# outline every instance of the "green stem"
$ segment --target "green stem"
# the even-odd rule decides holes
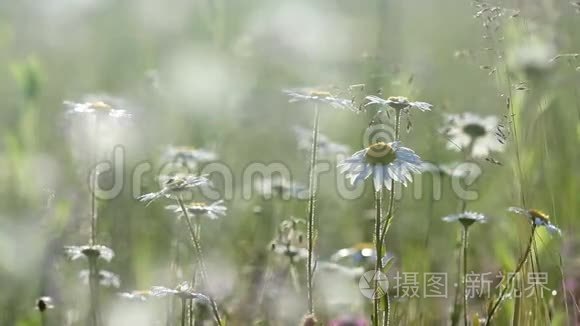
[[[520,271],[524,265],[532,250],[532,245],[535,235],[536,225],[532,223],[532,228],[530,236],[526,250],[524,254],[520,260],[515,270],[508,280],[505,286],[500,293],[499,297],[491,307],[488,312],[488,313],[485,325],[486,326],[490,325],[493,316],[499,307],[511,284],[513,280],[517,275]]]
[[[177,197],[177,201],[181,209],[184,216],[183,220],[184,219],[188,228],[192,242],[195,251],[201,278],[202,288],[204,287],[207,280],[207,270],[204,262],[200,243],[198,238],[197,238],[195,229],[191,222],[188,214],[181,197]]]
[[[468,226],[464,226],[463,231],[463,245],[462,243],[463,249],[463,290],[464,322],[466,326],[468,325],[468,314],[467,291],[467,285],[466,287],[467,281],[467,258],[468,236]]]
[[[315,203],[316,191],[316,182],[315,169],[317,157],[318,136],[319,124],[319,108],[317,104],[315,104],[315,109],[313,133],[313,139],[311,152],[311,156],[309,178],[309,191],[308,214],[307,232],[308,242],[307,274],[308,302],[308,310],[310,314],[314,314],[313,295],[313,256],[314,234]]]
[[[186,299],[181,299],[181,326],[185,326],[186,324],[186,310],[187,304]]]
[[[381,260],[382,254],[381,232],[382,210],[382,186],[375,191],[375,207],[376,211],[375,220],[375,246],[376,256],[375,269],[374,282],[373,315],[374,325],[379,325],[379,305],[381,297],[378,292],[379,290],[379,276],[381,272]]]
[[[97,257],[95,256],[88,257],[89,275],[89,293],[90,298],[89,317],[89,326],[97,326],[99,321],[99,292],[98,294],[99,288],[98,272],[97,261]]]

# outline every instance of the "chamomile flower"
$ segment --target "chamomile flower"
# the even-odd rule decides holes
[[[550,222],[549,215],[539,210],[533,209],[527,209],[516,207],[509,207],[508,211],[522,215],[526,217],[536,226],[542,226],[546,228],[551,234],[556,234],[561,235],[561,230]]]
[[[194,167],[201,163],[215,161],[218,157],[216,153],[207,149],[190,147],[188,146],[168,146],[162,156],[165,161],[174,163],[189,167]]]
[[[265,178],[258,180],[254,181],[254,187],[264,198],[269,199],[275,197],[286,199],[294,198],[299,199],[306,199],[308,194],[308,189],[303,185],[299,183],[292,182],[281,176],[274,176],[270,178]]]
[[[461,213],[449,215],[442,218],[443,221],[451,223],[455,222],[459,222],[466,227],[468,227],[475,223],[485,223],[487,219],[484,214],[476,212],[471,211],[467,211]]]
[[[151,296],[151,292],[147,290],[143,291],[139,291],[123,292],[116,293],[121,298],[134,301],[146,301],[149,296]]]
[[[310,102],[317,102],[330,105],[335,108],[348,110],[354,112],[358,113],[359,111],[353,103],[352,99],[347,99],[338,97],[327,91],[307,89],[299,89],[295,90],[284,90],[283,92],[290,97],[289,103],[305,101]]]
[[[448,115],[446,124],[442,131],[449,139],[447,146],[448,149],[459,151],[465,150],[469,151],[469,154],[476,158],[487,157],[492,152],[500,152],[504,150],[504,145],[497,137],[496,132],[498,129],[498,119],[494,116],[489,116],[484,118],[472,113],[464,113],[455,115]]]
[[[348,248],[343,248],[338,250],[330,257],[330,261],[336,263],[358,266],[374,264],[376,261],[376,256],[377,258],[375,247],[373,243],[361,242],[363,243],[358,243]],[[381,262],[383,265],[395,257],[390,253],[386,253],[382,258]]]
[[[392,181],[401,183],[406,186],[408,182],[412,182],[412,173],[421,173],[422,162],[419,156],[411,149],[401,146],[399,142],[379,142],[355,153],[349,158],[342,161],[338,166],[341,172],[345,174],[350,180],[352,184],[358,184],[372,175],[374,188],[378,192],[383,186],[390,190]]]
[[[328,157],[333,156],[340,154],[344,154],[350,151],[350,149],[348,146],[331,141],[329,137],[323,134],[318,134],[317,143],[318,141],[318,154]],[[299,151],[300,150],[307,152],[311,150],[312,146],[313,139],[312,135],[312,131],[306,129],[298,126],[294,127],[294,129],[297,139]]]
[[[94,101],[78,103],[77,102],[65,101],[64,103],[69,109],[69,114],[88,114],[102,116],[107,116],[113,118],[126,118],[131,116],[126,110],[122,109],[118,109],[109,104],[102,101]]]
[[[120,288],[120,277],[116,274],[106,270],[98,270],[98,276],[99,284],[105,287],[109,287]],[[89,284],[90,271],[88,270],[82,270],[79,274],[79,278],[84,282],[82,283]]]
[[[472,162],[455,162],[440,164],[436,164],[428,162],[424,162],[422,166],[422,171],[425,172],[437,173],[441,175],[462,179],[470,176],[475,177],[479,176],[482,171],[480,166]]]
[[[301,228],[306,222],[302,219],[291,217],[285,220],[280,223],[275,240],[271,243],[270,247],[273,252],[279,255],[287,257],[292,262],[294,262],[308,258],[308,251],[305,247],[304,238],[304,234]]]
[[[138,197],[138,201],[147,202],[147,205],[156,200],[163,197],[167,197],[178,196],[183,193],[187,192],[194,188],[205,185],[211,185],[211,182],[204,176],[195,176],[186,174],[186,175],[165,176],[160,179],[164,179],[162,189],[157,192],[149,193]]]
[[[430,111],[434,105],[428,104],[430,103],[416,101],[416,102],[409,101],[409,99],[405,97],[401,96],[393,96],[386,99],[381,98],[377,96],[372,96],[372,95],[365,98],[368,102],[365,106],[376,104],[385,107],[390,107],[396,110],[404,110],[415,109],[423,112]]]
[[[35,308],[39,311],[42,312],[46,311],[47,309],[51,309],[55,308],[53,299],[49,296],[42,296],[36,300]]]
[[[209,302],[210,300],[208,297],[200,293],[193,292],[193,288],[189,282],[182,282],[173,289],[161,286],[155,286],[151,287],[150,292],[151,296],[158,297],[163,297],[172,295],[184,300],[189,299],[199,299]]]
[[[103,245],[84,245],[82,246],[68,246],[64,247],[65,255],[71,260],[76,260],[83,257],[87,257],[88,258],[93,257],[97,257],[109,262],[113,259],[114,255],[115,255],[113,250]]]
[[[186,205],[185,206],[188,214],[193,217],[198,216],[205,216],[213,220],[217,219],[221,216],[226,216],[227,207],[223,204],[223,200],[220,200],[210,204],[194,202]],[[177,214],[180,219],[183,215],[180,205],[169,205],[165,208]]]

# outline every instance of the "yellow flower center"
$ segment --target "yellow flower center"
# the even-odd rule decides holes
[[[539,210],[533,209],[529,209],[528,212],[532,218],[532,219],[536,219],[536,218],[540,219],[545,222],[548,222],[549,220],[549,215]]]
[[[391,97],[390,97],[386,100],[390,101],[390,106],[396,109],[403,109],[409,106],[409,101],[406,97],[400,96],[393,96]]]
[[[108,111],[112,110],[112,107],[109,105],[101,101],[95,101],[97,102],[93,102],[89,103],[91,108],[97,110]]]
[[[310,92],[311,97],[312,96],[317,96],[324,97],[331,96],[331,93],[324,91],[314,90]]]
[[[487,131],[486,131],[485,127],[480,124],[474,123],[470,124],[468,124],[463,127],[463,131],[467,134],[474,138],[480,137],[485,135]]]
[[[393,162],[396,158],[396,153],[394,149],[388,144],[383,142],[378,142],[378,143],[371,145],[367,150],[365,157],[366,162],[373,164],[381,164],[385,165]]]

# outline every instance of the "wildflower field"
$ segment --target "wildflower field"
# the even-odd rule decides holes
[[[580,54],[580,1],[391,0],[347,1],[61,0],[0,2],[0,326],[249,325],[467,325],[580,325]]]

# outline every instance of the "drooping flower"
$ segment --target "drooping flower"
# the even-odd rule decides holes
[[[484,118],[472,113],[465,113],[454,115],[448,115],[445,126],[441,131],[450,138],[446,148],[453,150],[460,151],[466,150],[471,155],[476,158],[487,157],[492,152],[500,152],[504,150],[504,144],[498,138],[496,134],[498,130],[498,119],[494,116],[489,116]]]
[[[138,201],[147,202],[147,205],[156,200],[163,197],[179,196],[181,194],[189,191],[194,188],[205,185],[211,185],[211,182],[204,176],[182,175],[176,175],[172,176],[167,176],[160,179],[165,179],[163,183],[162,189],[157,192],[148,193],[138,197]]]
[[[227,206],[223,205],[224,201],[220,200],[210,204],[195,202],[185,205],[187,212],[191,217],[200,216],[205,216],[212,220],[217,219],[221,216],[226,216]],[[179,218],[183,217],[183,213],[179,205],[169,205],[165,208],[176,213],[177,213]]]
[[[425,102],[415,101],[416,102],[411,101],[407,98],[402,96],[393,96],[386,99],[371,95],[364,98],[369,102],[365,106],[376,104],[382,106],[383,108],[390,107],[396,110],[404,110],[415,109],[423,112],[427,111],[431,111],[433,105]]]
[[[105,270],[98,270],[98,278],[99,284],[105,287],[110,287],[119,288],[121,283],[120,281],[120,277],[116,274],[112,272]],[[85,269],[79,272],[79,277],[83,282],[88,285],[90,276],[90,271]]]
[[[334,156],[338,154],[344,154],[350,151],[350,148],[346,145],[341,144],[331,141],[329,137],[323,134],[319,133],[317,141],[318,143],[318,154],[322,156],[330,157]],[[312,131],[306,129],[298,126],[293,128],[297,138],[298,146],[299,150],[306,151],[310,151],[312,147],[313,138]]]
[[[289,103],[305,101],[310,102],[317,102],[330,105],[335,108],[348,110],[354,112],[358,113],[359,111],[353,103],[352,99],[347,99],[339,97],[334,95],[328,91],[309,89],[296,89],[292,90],[283,90],[283,92],[290,97]]]
[[[65,255],[71,260],[75,260],[84,257],[90,258],[91,257],[97,257],[109,262],[113,259],[114,255],[114,251],[106,246],[102,245],[85,245],[81,246],[68,246],[64,247]]]
[[[475,223],[486,223],[487,219],[484,214],[476,212],[471,211],[467,211],[461,213],[449,215],[442,218],[443,221],[451,223],[454,222],[459,222],[464,226],[468,227]]]
[[[399,141],[386,143],[379,142],[355,153],[351,157],[344,160],[338,165],[341,173],[345,173],[350,180],[352,184],[358,184],[372,175],[373,179],[373,183],[375,191],[379,191],[383,186],[390,190],[392,181],[401,183],[406,186],[408,182],[412,182],[412,173],[421,173],[421,168],[422,162],[419,156],[411,149],[401,146]]]
[[[126,118],[132,116],[125,110],[116,108],[109,104],[102,101],[96,101],[77,103],[78,102],[65,101],[64,103],[69,109],[69,114],[91,114],[101,116],[107,116],[113,118]]]
[[[522,215],[528,218],[530,222],[537,226],[542,226],[546,228],[551,234],[556,234],[561,235],[562,233],[560,229],[550,222],[549,215],[539,210],[535,209],[527,209],[516,207],[509,207],[508,211]]]

